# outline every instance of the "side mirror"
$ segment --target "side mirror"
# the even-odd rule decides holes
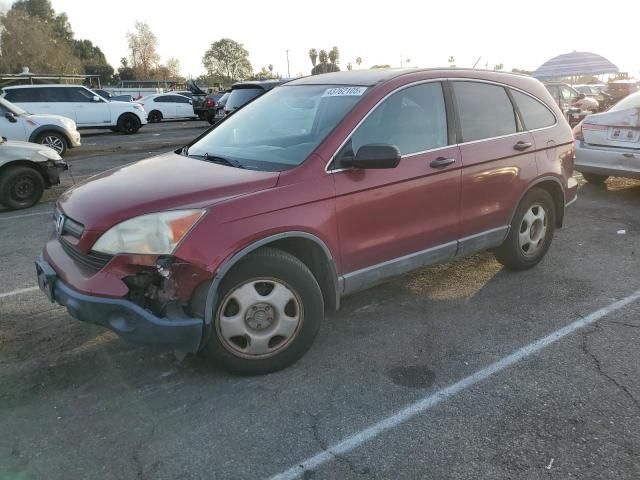
[[[5,118],[11,123],[17,123],[17,119],[13,113],[11,112],[6,112],[5,114]]]
[[[399,150],[395,145],[383,144],[370,144],[361,146],[353,158],[341,160],[341,164],[346,167],[352,167],[360,169],[382,169],[395,168],[399,163],[401,158],[401,154]]]
[[[193,105],[193,101],[192,100],[188,100],[188,103],[192,105]]]
[[[93,96],[92,99],[93,102],[100,102],[101,100],[99,96]]]

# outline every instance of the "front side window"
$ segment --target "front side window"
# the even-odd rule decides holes
[[[217,161],[229,160],[244,168],[272,171],[281,171],[300,165],[338,124],[366,92],[367,87],[337,87],[330,85],[295,85],[278,87],[263,95],[226,119],[205,136],[189,147],[185,153],[189,156]]]
[[[516,113],[504,87],[496,85],[469,81],[458,81],[453,83],[457,108],[462,132],[462,141],[466,142],[502,136],[517,133],[517,126]]]
[[[82,88],[67,88],[68,99],[67,101],[78,103],[88,103],[93,101],[94,93],[86,89]],[[64,89],[57,89],[60,90],[66,90]]]
[[[532,130],[546,127],[554,125],[556,121],[555,117],[548,108],[539,101],[528,95],[515,90],[511,90],[511,94],[519,110],[526,128]]]
[[[379,143],[397,146],[402,156],[442,147],[447,145],[447,121],[443,90],[440,82],[432,82],[409,87],[396,92],[379,105],[356,130],[351,138],[351,145],[352,153],[356,154],[359,148],[368,144]]]

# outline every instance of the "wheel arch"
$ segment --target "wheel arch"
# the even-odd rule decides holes
[[[31,160],[25,159],[16,159],[0,165],[0,175],[11,168],[20,166],[27,167],[31,168],[40,174],[46,187],[50,186],[46,172],[46,167],[38,164],[38,163]]]
[[[32,143],[36,143],[37,138],[41,135],[48,132],[54,132],[61,135],[64,139],[67,145],[67,148],[70,148],[71,144],[71,140],[67,133],[63,128],[53,125],[42,125],[34,130],[29,136],[28,141]]]
[[[565,210],[565,192],[561,182],[557,177],[551,176],[545,176],[537,179],[528,185],[521,195],[512,212],[509,226],[512,222],[517,209],[525,195],[534,188],[540,188],[546,190],[551,196],[554,202],[556,217],[556,227],[561,228],[563,225]]]
[[[270,247],[279,249],[291,254],[304,263],[314,275],[322,291],[326,308],[334,311],[339,308],[340,297],[339,282],[334,258],[325,242],[315,235],[301,231],[289,231],[268,236],[253,242],[234,253],[218,268],[210,285],[207,290],[206,304],[204,313],[205,319],[205,327],[211,326],[213,319],[213,310],[217,300],[217,292],[222,280],[235,264],[252,252],[263,247]]]

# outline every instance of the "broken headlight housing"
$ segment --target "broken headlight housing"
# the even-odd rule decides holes
[[[111,228],[99,237],[92,250],[108,254],[143,254],[166,255],[172,254],[178,244],[205,213],[204,209],[169,211],[138,216],[120,223]]]

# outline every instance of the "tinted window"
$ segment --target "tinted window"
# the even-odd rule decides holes
[[[260,88],[241,88],[232,90],[230,95],[225,106],[226,110],[234,110],[239,108],[264,92],[264,90]]]
[[[38,93],[36,89],[29,89],[25,88],[23,89],[11,89],[6,90],[6,95],[5,97],[8,101],[16,103],[25,102],[35,102],[40,101]]]
[[[36,89],[39,91],[40,97],[39,101],[44,102],[68,102],[67,89],[65,88],[46,87]]]
[[[396,145],[403,155],[429,150],[447,145],[447,130],[446,113],[442,85],[438,82],[421,84],[401,90],[388,98],[374,110],[353,134],[351,141],[351,148],[355,154],[361,146],[373,143]]]
[[[522,116],[526,128],[531,130],[550,126],[555,124],[555,118],[548,108],[539,101],[530,96],[515,90],[511,90],[511,94]]]
[[[474,82],[453,82],[454,89],[462,132],[463,141],[466,142],[516,133],[516,115],[512,104],[504,88],[500,86]]]
[[[69,99],[65,101],[75,102],[78,103],[82,102],[87,103],[93,101],[94,93],[90,91],[83,88],[70,88],[66,89],[57,89],[60,90],[65,90]]]
[[[188,103],[190,99],[182,96],[174,95],[176,96],[172,96],[172,100],[176,103]]]
[[[156,97],[154,100],[154,102],[163,103],[173,103],[171,96],[159,96],[161,97]]]

